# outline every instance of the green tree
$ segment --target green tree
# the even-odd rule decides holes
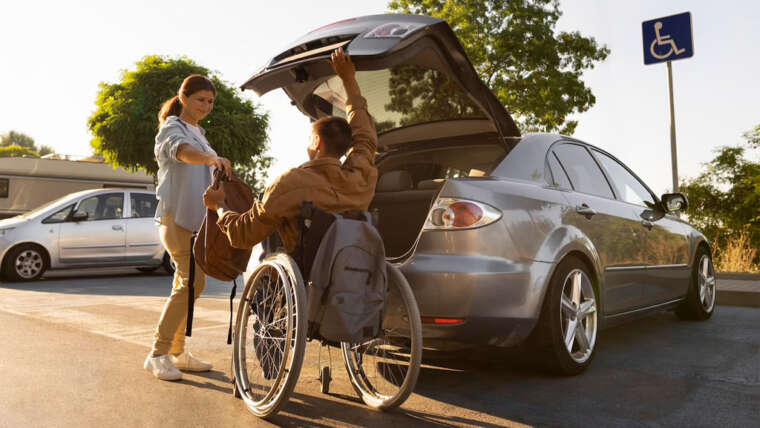
[[[736,238],[743,231],[748,234],[752,247],[757,248],[760,244],[760,163],[747,158],[747,148],[757,147],[757,138],[753,139],[753,132],[746,133],[747,145],[725,146],[718,148],[714,159],[705,164],[705,170],[694,179],[688,179],[681,183],[680,191],[686,195],[689,201],[689,207],[686,212],[690,222],[698,228],[712,241],[720,247],[724,241]],[[760,127],[754,129],[755,137]]]
[[[31,157],[39,157],[40,155],[35,151],[27,147],[16,145],[12,145],[8,146],[4,146],[0,147],[0,157],[20,157],[24,156]]]
[[[584,37],[578,32],[555,32],[555,26],[562,13],[557,0],[391,0],[389,10],[396,12],[430,15],[447,21],[457,35],[479,75],[509,110],[523,131],[539,131],[572,134],[578,122],[567,120],[569,115],[586,111],[595,104],[596,98],[580,78],[584,70],[593,68],[596,62],[604,60],[611,52],[605,45],[600,46],[592,37]]]
[[[27,148],[37,152],[37,150],[34,139],[26,134],[12,130],[7,133],[0,136],[0,147],[18,146]]]
[[[88,126],[94,137],[90,143],[96,154],[103,156],[109,164],[131,170],[144,169],[155,176],[157,168],[153,150],[158,123],[157,115],[163,102],[175,95],[185,77],[195,73],[207,76],[214,82],[217,92],[213,111],[200,124],[207,132],[206,137],[219,155],[229,158],[236,166],[236,174],[243,179],[256,190],[262,190],[271,158],[264,156],[267,146],[268,116],[250,101],[241,98],[238,91],[220,79],[216,74],[186,58],[172,58],[154,55],[148,56],[137,62],[135,71],[123,71],[120,83],[101,83],[95,104],[97,108],[88,121]]]
[[[0,147],[6,147],[15,146],[22,147],[34,152],[34,155],[38,157],[43,156],[47,154],[54,153],[54,149],[52,147],[44,145],[37,146],[33,138],[23,133],[11,130],[6,134],[0,135]]]
[[[402,113],[398,125],[391,121],[390,126],[406,126],[418,123],[457,118],[465,118],[482,117],[480,110],[465,94],[461,89],[442,72],[413,65],[402,65],[391,68],[389,82],[390,102],[385,105],[386,110]],[[381,122],[382,127],[378,128],[379,133],[389,125]]]
[[[37,151],[38,151],[40,156],[46,156],[44,155],[55,153],[55,151],[52,147],[44,145],[40,145]]]

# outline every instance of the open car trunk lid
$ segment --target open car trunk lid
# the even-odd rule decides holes
[[[460,135],[495,133],[508,153],[519,140],[520,133],[512,118],[497,98],[481,81],[452,30],[445,21],[427,16],[386,14],[361,17],[337,22],[313,31],[294,42],[283,52],[274,57],[265,67],[242,85],[242,89],[251,89],[260,95],[281,87],[302,112],[314,120],[330,115],[345,116],[346,95],[342,85],[329,64],[330,53],[341,46],[350,55],[357,68],[357,79],[368,104],[380,137],[380,149],[398,148],[408,142]]]

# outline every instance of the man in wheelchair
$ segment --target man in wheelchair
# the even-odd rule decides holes
[[[216,210],[219,216],[218,224],[229,240],[232,246],[238,248],[250,248],[277,232],[286,251],[292,254],[296,247],[300,231],[299,219],[304,201],[310,201],[316,209],[332,213],[342,213],[355,210],[366,211],[374,195],[378,174],[374,161],[378,141],[377,134],[355,76],[355,67],[350,58],[341,48],[331,55],[332,68],[342,81],[347,95],[346,119],[330,116],[319,119],[313,123],[311,141],[307,149],[309,161],[282,174],[266,190],[262,199],[255,202],[250,210],[244,213],[233,212],[224,205],[225,194],[222,185],[217,191],[209,187],[203,195],[204,203],[209,209]],[[262,359],[263,355],[271,354],[264,346],[283,346],[284,342],[267,345],[262,341],[255,344],[256,353],[261,363],[265,378],[270,379],[276,376],[279,361]],[[344,162],[339,161],[350,150]]]

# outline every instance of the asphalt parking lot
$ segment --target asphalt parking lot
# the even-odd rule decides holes
[[[255,419],[231,393],[229,381],[230,349],[226,344],[229,285],[212,280],[197,307],[191,350],[216,365],[211,373],[186,375],[180,383],[158,382],[141,368],[147,350],[171,279],[162,275],[141,275],[129,270],[52,273],[39,283],[0,283],[0,374],[0,426],[319,426],[571,426],[753,426],[760,418],[760,308],[721,305],[709,322],[681,322],[671,313],[657,314],[602,331],[596,358],[587,373],[567,379],[544,374],[521,351],[478,348],[452,353],[427,352],[416,392],[400,410],[385,415],[368,410],[355,398],[336,350],[331,351],[334,377],[330,395],[321,394],[316,380],[319,345],[309,344],[306,362],[291,402],[270,422]]]

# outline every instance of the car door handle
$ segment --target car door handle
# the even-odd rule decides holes
[[[596,211],[591,208],[586,204],[585,203],[581,205],[576,207],[576,212],[584,216],[588,219],[590,220],[595,214],[596,216]]]
[[[123,230],[123,226],[121,225],[112,225],[112,230],[118,231],[122,231]]]
[[[644,227],[651,231],[653,227],[653,223],[647,220],[642,220],[641,223]]]

